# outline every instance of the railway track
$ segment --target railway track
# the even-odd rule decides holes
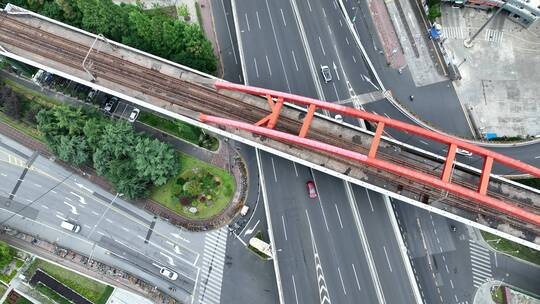
[[[235,99],[204,86],[169,76],[150,68],[145,67],[104,52],[99,52],[92,50],[88,57],[89,69],[95,77],[106,80],[143,93],[148,96],[171,103],[196,112],[201,112],[246,122],[253,123],[270,113],[269,111],[254,105],[242,103]],[[0,40],[43,57],[51,59],[74,69],[81,70],[81,65],[91,46],[77,43],[68,39],[28,25],[2,13],[0,20]],[[521,220],[498,214],[492,210],[484,208],[455,196],[449,194],[447,204],[475,212],[479,212],[492,217],[504,217],[506,221],[513,222],[523,228],[531,230],[530,224],[524,226]],[[307,134],[309,138],[365,154],[369,151],[369,147],[336,139],[335,135],[319,130],[312,130]],[[433,190],[429,191],[425,187],[413,183],[409,180],[390,173],[382,173],[373,168],[361,166],[376,176],[387,179],[390,175],[395,186],[406,184],[409,192],[414,193],[419,196],[428,192],[433,196],[440,194]],[[413,167],[429,175],[438,176],[440,172],[413,159],[384,153],[384,149],[380,149],[378,154],[381,159],[407,167]],[[297,133],[302,126],[297,120],[281,117],[276,129],[289,133]],[[533,204],[525,204],[519,201],[513,200],[496,192],[490,191],[490,195],[534,212],[540,215],[540,207]],[[453,183],[475,190],[473,186],[462,180],[455,178]],[[332,158],[343,162],[342,159],[327,155]],[[360,166],[356,163],[351,163],[352,166]],[[540,229],[533,229],[538,234]]]

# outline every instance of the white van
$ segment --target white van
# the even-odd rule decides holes
[[[80,225],[66,221],[62,221],[60,226],[65,229],[71,231],[75,233],[78,233],[81,229]]]
[[[244,205],[241,210],[240,212],[241,216],[246,216],[249,211],[249,206],[245,205]]]

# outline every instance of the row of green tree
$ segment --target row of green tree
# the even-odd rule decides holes
[[[213,52],[212,46],[199,26],[175,19],[159,10],[144,10],[141,4],[136,5],[124,4],[116,5],[110,0],[0,0],[3,5],[11,3],[49,17],[97,34],[101,34],[113,40],[193,68],[203,72],[215,74],[217,66],[217,60]]]
[[[168,145],[159,141],[134,132],[132,125],[123,120],[110,120],[102,117],[93,109],[76,108],[65,106],[56,106],[50,109],[43,109],[36,116],[39,131],[43,134],[47,144],[59,159],[78,165],[85,164],[92,164],[98,175],[103,176],[110,181],[118,192],[123,193],[129,198],[138,198],[147,196],[151,187],[165,184],[169,178],[175,175],[179,169],[178,158],[175,151]]]

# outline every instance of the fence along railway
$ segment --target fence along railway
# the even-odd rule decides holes
[[[453,155],[449,164],[445,164],[445,158],[432,156],[417,149],[394,141],[382,136],[376,150],[377,159],[391,164],[414,169],[420,174],[432,178],[451,177],[451,183],[475,192],[480,183],[485,189],[486,197],[501,204],[490,205],[470,197],[466,198],[453,191],[418,181],[414,176],[407,176],[394,171],[389,171],[329,152],[303,146],[284,140],[254,134],[249,130],[240,126],[226,127],[222,125],[218,128],[198,122],[201,113],[234,121],[251,125],[255,124],[265,117],[272,117],[272,108],[278,103],[245,93],[217,89],[228,86],[215,78],[96,36],[13,6],[9,5],[0,14],[0,54],[46,69],[59,75],[117,96],[157,112],[181,119],[285,157],[386,194],[398,199],[446,216],[460,219],[476,226],[490,227],[508,237],[534,248],[540,249],[540,192],[525,188],[496,176],[487,177],[478,170],[454,163]],[[311,121],[304,138],[369,156],[375,133],[340,125],[316,114]],[[272,131],[296,135],[303,125],[302,119],[311,114],[296,107],[280,106],[279,118]],[[540,176],[538,168],[530,167],[533,176]]]

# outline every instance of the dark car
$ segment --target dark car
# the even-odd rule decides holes
[[[317,193],[315,185],[313,181],[308,181],[306,185],[307,186],[308,194],[310,198],[317,198]]]
[[[113,113],[116,106],[119,100],[118,97],[110,97],[105,103],[103,109],[108,112],[111,113]]]

